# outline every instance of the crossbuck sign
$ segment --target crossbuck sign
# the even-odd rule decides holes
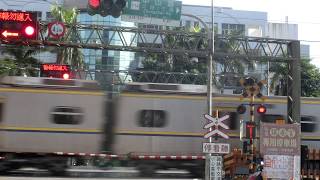
[[[218,129],[219,126],[225,129],[229,129],[229,128],[225,123],[224,125],[223,121],[229,118],[229,115],[226,115],[220,118],[216,118],[209,116],[211,115],[205,114],[204,116],[208,121],[209,119],[209,123],[204,126],[204,129],[211,129],[209,128],[214,127],[214,130],[212,131],[210,131],[206,134],[205,134],[204,138],[208,138],[217,134],[226,139],[229,139],[229,136],[223,132]]]

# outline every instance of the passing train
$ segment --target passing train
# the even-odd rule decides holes
[[[131,83],[126,85],[119,95],[111,99],[100,88],[98,82],[85,80],[21,77],[2,77],[0,83],[0,172],[5,172],[27,166],[31,166],[48,170],[56,174],[63,174],[67,168],[69,157],[86,156],[107,159],[111,161],[116,160],[136,167],[144,175],[150,175],[159,169],[176,168],[185,169],[197,176],[203,175],[204,169],[204,156],[201,143],[207,142],[203,135],[207,133],[203,127],[207,122],[203,115],[207,113],[207,107],[206,87],[197,85]],[[230,138],[226,140],[220,137],[215,141],[231,143],[231,148],[242,148],[242,142],[240,138],[240,122],[249,118],[247,113],[241,116],[235,111],[240,104],[250,102],[247,98],[242,98],[238,95],[224,95],[213,92],[213,111],[218,110],[220,117],[227,114],[231,117],[225,122],[231,129],[223,130]],[[319,114],[320,98],[302,98],[301,111],[302,144],[315,148],[320,148]],[[267,108],[266,114],[254,116],[259,127],[259,122],[274,122],[278,119],[286,119],[286,97],[268,97],[263,99],[257,99],[257,103],[264,104]]]

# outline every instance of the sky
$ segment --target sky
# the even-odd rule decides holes
[[[232,9],[239,10],[264,11],[268,13],[268,21],[273,22],[284,23],[287,15],[288,17],[289,23],[298,24],[298,38],[301,42],[301,44],[306,44],[310,45],[310,54],[313,64],[320,68],[320,8],[318,0],[214,0],[214,6],[231,7]],[[183,4],[204,5],[211,5],[211,0],[182,0]]]

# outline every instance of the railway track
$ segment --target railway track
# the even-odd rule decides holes
[[[0,179],[7,177],[12,177],[10,178],[19,177],[32,177],[36,179],[39,178],[69,178],[67,179],[74,178],[85,178],[89,179],[93,178],[107,178],[124,179],[122,178],[131,179],[150,179],[150,177],[141,177],[138,171],[134,168],[124,168],[114,168],[105,170],[99,169],[91,169],[85,168],[69,169],[66,174],[67,175],[61,176],[51,175],[50,173],[44,170],[32,169],[22,169],[10,172],[10,173],[0,176]],[[187,171],[179,170],[163,170],[161,171],[157,171],[152,178],[153,179],[195,179]]]

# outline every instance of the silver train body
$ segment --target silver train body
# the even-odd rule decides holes
[[[118,155],[125,155],[129,154],[157,156],[165,155],[202,156],[202,143],[209,141],[203,137],[208,132],[203,127],[207,122],[204,117],[207,112],[207,100],[204,86],[181,85],[137,84],[128,84],[121,94],[112,100],[108,100],[95,81],[13,77],[5,77],[1,79],[0,94],[0,158],[0,172],[20,167],[14,163],[8,163],[12,157],[22,155],[29,157],[33,160],[39,156],[32,156],[28,154],[41,154],[46,157],[56,157],[52,154],[72,153],[77,154],[94,154],[106,152]],[[248,103],[249,99],[242,99],[236,95],[229,95],[213,94],[213,111],[219,110],[220,116],[229,114],[230,118],[226,122],[231,129],[223,131],[231,137],[227,140],[220,137],[216,141],[230,143],[232,148],[242,148],[242,143],[239,138],[240,132],[240,121],[249,119],[248,113],[240,117],[235,111],[239,104]],[[302,118],[302,143],[314,148],[320,148],[320,132],[319,128],[320,114],[320,99],[314,98],[302,98],[301,112]],[[287,107],[285,97],[267,97],[264,101],[257,100],[257,103],[262,103],[268,108],[265,116],[256,115],[256,122],[273,122],[277,119],[285,117]],[[41,163],[47,163],[46,168],[55,172],[60,172],[64,170],[58,165],[65,162],[59,159],[55,165],[50,159]]]
[[[202,143],[209,141],[203,137],[208,131],[203,126],[209,122],[203,117],[207,113],[207,106],[206,87],[196,86],[190,91],[192,85],[173,85],[161,86],[153,84],[133,84],[127,87],[127,91],[122,92],[117,102],[116,115],[116,124],[115,128],[116,136],[113,147],[115,152],[122,153],[161,154],[174,154],[197,155],[202,154]],[[242,99],[239,95],[225,95],[213,93],[213,114],[218,110],[220,117],[228,114],[230,117],[225,123],[231,128],[228,130],[220,129],[229,136],[229,139],[225,139],[220,136],[214,141],[230,143],[232,148],[242,148],[242,141],[240,141],[240,130],[241,122],[249,121],[249,107],[247,107],[247,112],[241,116],[235,111],[240,104],[249,104],[249,98]],[[320,112],[320,98],[301,98],[301,132],[302,144],[307,145],[311,148],[320,148]],[[287,106],[286,97],[266,97],[262,99],[256,99],[255,103],[262,104],[268,108],[266,114],[261,115],[255,112],[255,117],[258,128],[260,122],[264,122],[275,123],[277,119],[282,119],[286,120]],[[187,90],[182,89],[187,87]]]

